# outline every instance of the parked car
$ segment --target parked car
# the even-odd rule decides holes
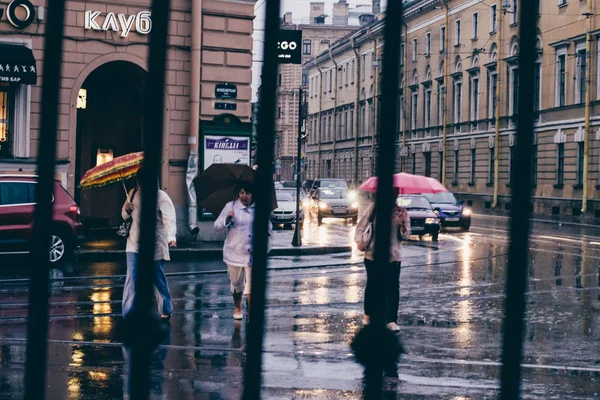
[[[470,230],[472,212],[470,208],[464,206],[463,202],[456,199],[456,197],[450,192],[443,192],[435,194],[428,194],[424,195],[428,199],[439,218],[442,227],[458,227],[465,231]]]
[[[322,222],[323,218],[340,218],[351,219],[353,223],[357,223],[359,205],[350,198],[347,189],[335,187],[322,187],[314,191],[311,205],[312,213],[316,215],[319,226]]]
[[[271,222],[275,225],[291,225],[297,223],[296,212],[296,189],[285,188],[276,190],[276,195],[278,206],[279,207],[272,211],[270,216]],[[306,198],[304,191],[300,190],[300,199],[301,203],[298,220],[301,224],[304,219],[303,202]]]
[[[405,208],[409,215],[411,223],[411,235],[418,235],[421,240],[426,235],[431,235],[432,241],[437,242],[438,240],[440,229],[440,221],[426,197],[422,195],[400,195],[397,201],[400,206]]]
[[[0,254],[28,254],[31,245],[32,231],[36,201],[36,193],[37,177],[32,175],[0,175]],[[49,250],[49,258],[52,264],[57,264],[68,258],[78,243],[83,238],[82,231],[82,225],[80,219],[80,208],[62,186],[59,181],[55,181],[54,186],[51,240],[51,246]]]

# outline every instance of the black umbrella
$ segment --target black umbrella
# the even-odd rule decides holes
[[[253,186],[255,179],[255,172],[250,166],[239,164],[213,164],[202,173],[194,179],[194,185],[197,197],[198,206],[202,207],[214,213],[219,214],[228,202],[237,199],[239,191],[242,186],[248,185]],[[277,209],[277,204],[274,185],[271,183],[271,210]]]

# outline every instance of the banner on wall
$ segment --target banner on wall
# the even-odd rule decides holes
[[[236,137],[220,136],[206,135],[204,138],[204,169],[206,169],[213,164],[239,164],[250,165],[250,137]]]

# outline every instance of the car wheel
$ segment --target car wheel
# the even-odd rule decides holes
[[[465,225],[467,226],[463,226],[461,229],[462,231],[467,232],[469,231],[470,227],[470,225]]]
[[[433,234],[432,237],[432,241],[434,242],[438,242],[439,234],[440,233],[435,233],[437,234]]]
[[[58,264],[66,259],[70,250],[67,242],[64,235],[59,232],[53,232],[51,235],[50,245],[49,252],[49,259],[51,264]]]

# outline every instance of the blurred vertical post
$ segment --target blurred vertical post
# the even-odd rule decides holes
[[[244,380],[243,399],[252,400],[261,399],[262,371],[262,349],[264,333],[265,313],[266,278],[268,235],[268,227],[272,201],[271,197],[273,181],[273,173],[275,109],[277,100],[276,87],[278,72],[278,57],[277,57],[280,8],[280,0],[266,0],[266,8],[265,35],[261,90],[260,94],[261,104],[258,120],[258,134],[257,167],[254,192],[256,204],[253,244],[252,287],[251,317],[249,323],[247,342],[247,351],[248,357],[244,373]]]
[[[526,5],[521,0],[519,24],[520,35],[519,68],[519,79],[520,85],[518,96],[516,165],[512,172],[511,182],[513,182],[512,205],[510,228],[511,240],[508,259],[503,337],[500,398],[504,400],[520,399],[521,367],[525,326],[525,295],[529,265],[529,244],[531,193],[532,186],[531,177],[531,157],[534,120],[534,74],[536,55],[535,43],[536,39],[537,13],[533,4]]]
[[[38,178],[30,260],[31,279],[29,289],[29,302],[25,375],[25,400],[37,400],[45,398],[49,312],[48,308],[49,294],[49,275],[50,263],[48,254],[50,242],[55,165],[56,161],[56,150],[62,58],[65,5],[65,0],[54,0],[52,6],[48,10],[48,21],[46,25],[44,48],[43,78],[40,133],[37,168]]]
[[[303,88],[299,89],[298,115],[297,138],[297,150],[296,173],[296,220],[294,234],[292,242],[292,245],[296,247],[302,246],[301,224],[299,220],[301,203],[300,199],[301,181],[301,162],[302,128],[304,116],[303,107]]]

